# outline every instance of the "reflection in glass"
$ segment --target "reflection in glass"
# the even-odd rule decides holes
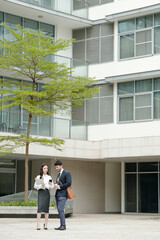
[[[154,119],[160,119],[160,92],[155,92],[154,95]]]
[[[39,135],[42,136],[51,136],[51,131],[52,133],[51,128],[51,117],[45,117],[41,118],[43,117],[39,117]]]
[[[127,35],[121,36],[120,39],[120,59],[129,58],[134,57],[134,34],[129,34]]]
[[[153,15],[147,15],[149,16],[144,16],[136,18],[136,28],[139,29],[151,27],[153,26]]]
[[[136,46],[136,56],[141,56],[148,55],[152,53],[152,47],[151,43],[143,43],[145,44],[140,44]]]
[[[135,29],[135,19],[130,19],[128,20],[127,20],[119,22],[119,33],[131,31]]]
[[[142,95],[136,95],[135,98],[135,107],[152,106],[151,105],[151,94],[146,94]]]
[[[143,213],[157,213],[158,211],[158,173],[153,173],[155,174],[139,174],[138,179],[138,212]]]
[[[126,174],[125,177],[125,211],[128,212],[136,212],[137,210],[137,200],[136,202],[137,195],[136,178],[136,174]]]
[[[118,83],[118,95],[120,95],[134,93],[134,82],[133,81],[131,82]]]
[[[137,171],[136,168],[137,164],[135,163],[126,163],[125,166],[125,172],[136,172]]]
[[[135,91],[136,93],[143,92],[152,91],[152,79],[146,79],[148,80],[144,80],[136,81],[135,84]]]
[[[36,30],[36,32],[39,28],[39,22],[29,19],[24,18],[24,28],[28,30]]]
[[[0,160],[0,168],[15,168],[16,166],[16,162],[13,160],[8,160],[4,159],[6,160]]]
[[[154,24],[155,26],[160,25],[160,13],[156,13],[155,15],[154,13]]]
[[[0,173],[0,197],[3,196],[4,196],[15,193],[15,173]]]
[[[149,172],[158,171],[158,162],[146,162],[148,163],[141,162],[143,163],[138,163],[138,171],[141,172]]]
[[[160,90],[160,78],[156,78],[155,80],[154,78],[154,90]]]
[[[99,124],[99,98],[95,98],[91,99],[87,99],[86,102],[86,121],[90,123],[91,124]]]
[[[147,42],[152,40],[151,30],[146,30],[148,31],[141,31],[136,33],[136,43],[142,43]]]
[[[160,27],[156,27],[155,29],[154,27],[154,53],[157,54],[155,53],[160,53]]]
[[[120,98],[119,101],[119,121],[129,121],[133,120],[133,97],[127,97],[125,98]]]
[[[59,138],[59,137],[62,138],[70,138],[70,121],[65,119],[54,119],[54,137]]]
[[[144,119],[149,120],[152,118],[151,115],[151,107],[146,107],[144,108],[136,108],[135,111],[135,120],[146,120]]]

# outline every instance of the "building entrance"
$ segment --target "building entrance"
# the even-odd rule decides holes
[[[158,162],[144,162],[142,163],[126,163],[125,166],[125,212],[147,213],[158,213],[159,211],[159,184],[159,176],[160,172],[159,169],[160,163]]]

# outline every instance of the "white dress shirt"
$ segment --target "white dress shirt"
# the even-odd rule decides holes
[[[60,176],[58,177],[61,177],[61,175],[64,169],[62,167],[62,170],[60,172]]]
[[[44,182],[45,186],[45,188],[50,189],[50,188],[54,188],[54,186],[53,179],[52,181],[52,185],[51,185],[48,183],[50,179],[52,179],[51,177],[52,176],[50,176],[46,174],[47,175],[43,175],[42,178]],[[40,189],[44,189],[42,186],[42,184],[36,184],[36,182],[35,180],[34,188],[38,190]],[[36,178],[36,179],[40,179],[40,175],[39,174]]]
[[[62,173],[64,169],[62,167],[62,170],[58,173],[60,173],[59,178],[57,180],[60,178]],[[58,184],[58,189],[61,190],[60,186]]]

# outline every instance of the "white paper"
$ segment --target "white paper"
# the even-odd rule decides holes
[[[39,185],[44,183],[43,179],[37,179],[36,177],[35,181],[36,179],[36,184]]]

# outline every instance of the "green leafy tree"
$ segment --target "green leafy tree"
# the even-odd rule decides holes
[[[44,33],[40,30],[36,32],[30,30],[26,30],[17,25],[16,30],[12,29],[7,25],[3,23],[3,27],[7,28],[9,33],[12,35],[12,42],[6,39],[0,40],[0,50],[2,54],[0,56],[0,68],[7,72],[10,76],[24,79],[23,84],[21,84],[17,81],[10,81],[7,79],[1,79],[0,84],[0,93],[3,96],[0,100],[0,109],[5,110],[19,105],[28,115],[28,119],[27,134],[10,136],[1,136],[0,155],[13,152],[17,147],[25,145],[26,152],[25,157],[25,200],[28,200],[28,166],[29,146],[31,142],[48,145],[52,145],[61,151],[64,141],[61,139],[51,138],[53,139],[46,138],[42,138],[30,136],[31,122],[32,118],[34,115],[42,117],[51,115],[71,108],[71,104],[74,107],[82,104],[84,98],[90,98],[99,90],[91,88],[94,79],[83,77],[74,78],[70,76],[72,69],[67,67],[65,64],[61,64],[47,60],[47,56],[51,54],[56,54],[58,51],[67,49],[72,44],[72,40],[59,39],[55,41],[50,37],[46,37]],[[38,92],[36,87],[38,83],[42,83],[42,90]]]

